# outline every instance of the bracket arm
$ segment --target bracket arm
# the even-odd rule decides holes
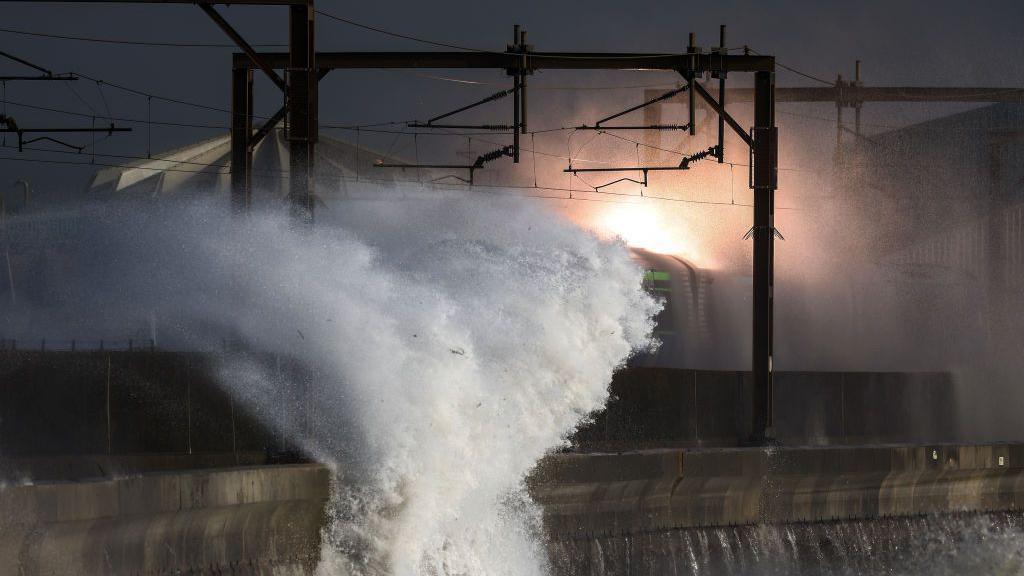
[[[243,37],[211,6],[207,4],[199,4],[199,6],[248,56],[282,91],[286,91],[286,83],[276,72],[271,66],[264,61],[251,45],[247,43]]]
[[[750,136],[731,115],[728,114],[722,105],[718,102],[698,83],[694,81],[693,86],[694,91],[704,99],[725,121],[740,137],[748,146],[753,147],[753,141]]]
[[[601,124],[608,121],[645,107],[652,104],[665,100],[685,91],[689,89],[689,85],[688,84],[667,92],[659,96],[635,106],[597,121],[594,125],[601,128]]]

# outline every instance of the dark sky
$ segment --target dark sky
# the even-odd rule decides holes
[[[523,24],[537,50],[683,52],[688,31],[696,31],[699,45],[717,44],[718,24],[729,25],[730,46],[749,45],[762,52],[775,54],[782,63],[830,80],[839,72],[851,77],[854,59],[864,60],[864,82],[874,85],[955,85],[1014,86],[1024,85],[1024,3],[1018,1],[820,2],[653,2],[594,0],[586,2],[319,2],[317,8],[388,30],[469,46],[500,50],[509,39],[513,22]],[[59,72],[75,71],[158,95],[228,108],[231,48],[155,48],[29,37],[0,31],[0,48]],[[221,32],[195,5],[1,2],[0,28],[99,38],[177,42],[228,42]],[[410,71],[334,73],[320,85],[322,122],[366,123],[424,117],[497,91],[496,86],[473,86],[425,78]],[[154,101],[150,111],[144,98],[82,80],[76,83],[49,82],[6,84],[6,99],[105,117],[108,106],[114,116],[205,124],[226,124],[226,114]],[[535,129],[588,120],[582,112],[609,100],[628,104],[641,96],[640,90],[535,92],[531,100]],[[99,143],[96,150],[110,154],[145,155],[216,134],[212,129],[135,126],[136,132]],[[319,50],[431,50],[436,48],[363,30],[320,17],[317,30]],[[0,160],[0,186],[7,187],[18,178],[29,178],[38,189],[81,190],[93,168]],[[253,43],[279,43],[287,40],[285,8],[235,6],[218,8]],[[674,81],[668,74],[615,72],[602,75],[547,72],[534,78],[534,85],[628,85]],[[865,123],[901,124],[925,118],[957,108],[876,105],[865,111]],[[92,119],[8,106],[22,125],[88,126]],[[4,149],[0,157],[88,161],[90,157]],[[270,113],[281,104],[267,81],[258,80],[258,112]],[[507,83],[499,72],[450,72],[447,76]],[[779,85],[813,85],[812,81],[780,70]],[[829,104],[792,109],[826,117],[835,113]],[[0,60],[0,74],[28,72],[14,63]],[[386,148],[388,136],[368,145]],[[824,123],[822,134],[834,129]]]

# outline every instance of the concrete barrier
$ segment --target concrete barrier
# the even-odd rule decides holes
[[[950,512],[992,512],[1024,509],[1024,444],[992,444],[988,445],[964,445],[690,449],[652,450],[618,454],[561,454],[548,457],[530,480],[531,492],[544,509],[547,528],[555,538],[585,537],[668,529],[864,519]]]
[[[901,373],[855,372],[777,372],[775,378],[775,435],[785,445],[847,445],[895,443],[954,442],[958,440],[954,382],[951,374],[938,372]],[[751,435],[752,412],[751,397],[752,376],[746,372],[633,367],[616,373],[611,385],[611,399],[605,409],[573,436],[573,446],[580,451],[633,450],[664,447],[718,447],[743,445]]]
[[[238,573],[309,574],[318,560],[324,508],[329,496],[329,472],[323,465],[303,464],[157,473],[88,481],[11,485],[0,487],[0,575]]]
[[[261,406],[272,406],[283,429],[301,430],[321,416],[314,401],[317,387],[333,385],[314,368],[285,357],[234,352],[223,355],[164,351],[54,351],[0,350],[0,456],[7,458],[104,454],[264,452],[277,460],[299,452],[297,446],[275,430],[266,427],[246,403],[236,402],[216,381],[217,368],[225,360],[247,358],[281,381],[268,389]],[[954,381],[949,373],[777,372],[775,381],[776,435],[785,444],[835,445],[839,444],[957,442]],[[676,446],[738,446],[750,438],[752,425],[751,376],[745,372],[632,367],[617,372],[611,385],[612,401],[572,438],[577,450],[598,451]]]
[[[238,402],[217,382],[217,368],[227,355],[151,350],[113,351],[52,351],[0,350],[0,456],[7,458],[106,454],[116,456],[125,454],[263,452],[273,455],[297,450],[282,435],[266,426],[245,402]],[[283,382],[267,391],[267,406],[290,407],[275,414],[281,418],[295,418],[291,425],[305,420],[306,414],[297,413],[307,395],[305,386],[315,378],[310,370],[291,359],[265,355],[242,355],[280,377]]]
[[[0,485],[65,481],[93,480],[111,477],[135,476],[147,473],[263,465],[280,462],[270,462],[264,452],[239,452],[194,454],[182,453],[82,454],[13,457],[9,458],[0,457]]]

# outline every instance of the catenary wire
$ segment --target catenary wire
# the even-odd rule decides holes
[[[164,42],[107,38],[88,36],[65,35],[4,28],[0,28],[0,33],[64,40],[107,44],[161,47],[186,48],[231,48],[238,49],[237,45],[228,43],[201,43],[179,42]],[[249,43],[256,47],[286,47],[288,44],[274,43]]]

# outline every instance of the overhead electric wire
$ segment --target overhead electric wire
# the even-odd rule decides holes
[[[665,152],[684,157],[688,155],[686,153],[645,143],[622,136],[618,134],[602,130],[597,130],[596,133],[610,136],[638,146]],[[813,173],[818,173],[819,171],[801,168],[783,167],[779,167],[778,170],[783,171],[789,171]],[[733,166],[737,166],[749,168],[749,164],[728,162],[723,162],[722,164]],[[581,160],[584,162],[593,162],[586,160]],[[590,141],[586,144],[589,145]]]
[[[776,60],[776,65],[786,70],[811,80],[816,81],[825,85],[830,86],[834,86],[836,83],[827,81],[815,76],[802,72],[796,69],[786,65]]]
[[[156,94],[150,93],[90,76],[79,72],[74,72],[79,76],[111,87],[123,91],[145,97],[149,97],[160,100],[202,109],[231,114],[231,110],[214,106],[163,96]],[[266,116],[255,116],[253,118],[266,119]]]
[[[175,160],[132,155],[123,155],[107,153],[96,153],[89,156],[91,156],[120,159],[121,160],[136,160],[156,162],[162,162],[170,164],[183,164],[199,166],[205,168],[215,168],[226,169],[231,166],[227,164],[217,164],[184,160]],[[79,152],[67,150],[60,150],[25,146],[21,149],[29,151],[48,153],[77,155]],[[135,169],[163,170],[163,168],[149,168],[138,166],[131,166],[125,165],[124,168]],[[12,149],[17,148],[12,146],[4,146]],[[283,172],[279,170],[270,172]]]
[[[63,84],[75,97],[78,101],[85,105],[89,110],[92,114],[87,116],[96,117],[96,112],[94,107],[79,93],[71,83],[64,82]]]
[[[316,13],[327,18],[359,28],[389,36],[440,47],[449,48],[470,52],[501,55],[508,55],[508,52],[483,49],[433,40],[396,32],[352,20],[317,9]],[[657,54],[627,55],[618,57],[614,56],[599,56],[601,60],[616,59],[627,59],[646,58],[655,59],[681,56],[682,54],[661,53]],[[537,58],[556,57],[562,59],[573,59],[586,60],[596,58],[591,56],[581,55],[576,56],[566,55],[551,56],[543,54],[530,53],[530,58]]]
[[[87,161],[81,162],[58,160],[39,158],[32,158],[21,156],[12,157],[8,156],[0,156],[0,160],[37,163],[88,166],[98,166],[129,169],[135,169],[150,170],[156,172],[168,171],[173,172],[197,173],[202,173],[202,170],[185,170],[168,167],[164,168],[150,168],[94,161]],[[45,152],[61,152],[48,150]],[[103,156],[101,153],[96,156]]]
[[[922,126],[921,123],[914,123],[900,126],[896,125],[866,122],[861,122],[861,126],[879,128],[890,130],[902,130],[906,129],[923,130],[934,130],[949,133],[951,129],[940,127],[932,127]],[[836,124],[836,118],[830,118],[781,110],[777,110],[778,114],[828,123],[832,124]],[[955,131],[959,132],[987,132],[1001,127],[996,126],[989,128],[960,128]],[[856,127],[856,121],[845,120],[840,123],[844,128]],[[929,122],[935,119],[930,119],[922,122]]]
[[[520,190],[542,190],[604,195],[608,196],[637,198],[639,202],[628,202],[628,204],[638,204],[645,199],[692,204],[748,207],[752,205],[724,202],[697,200],[651,195],[627,194],[596,190],[574,190],[567,188],[534,185],[534,186],[482,184],[455,187],[450,185],[431,184],[430,187],[451,190],[470,190],[474,188],[486,188]],[[86,161],[80,162],[38,158],[0,156],[0,161],[17,161],[35,163],[80,166],[99,166],[115,168],[147,170],[155,172],[171,172],[196,174],[209,173],[201,169],[191,170],[169,167],[155,167],[135,166],[98,161]],[[151,159],[139,156],[134,158],[155,162],[181,163],[203,167],[225,169],[226,165],[171,160]],[[364,179],[360,181],[383,184],[408,183],[423,183],[415,180],[405,181],[374,179]],[[573,201],[597,201],[593,199],[573,197],[542,197],[550,199]],[[288,177],[289,170],[264,171],[279,175],[283,178]],[[33,149],[31,150],[49,153],[77,153],[66,151]],[[778,210],[799,209],[790,207],[777,207]],[[108,154],[95,154],[100,157],[116,157]],[[344,181],[356,181],[350,177],[343,177]],[[525,197],[539,197],[530,195],[519,195]],[[128,155],[123,158],[133,158]]]
[[[25,36],[108,44],[159,47],[188,48],[233,48],[237,49],[237,45],[230,43],[200,43],[178,42],[164,42],[107,38],[84,36],[78,36],[36,32],[6,28],[0,28],[0,33],[5,33]],[[252,46],[267,47],[287,47],[285,43],[251,43]]]
[[[452,132],[391,130],[375,128],[381,126],[403,126],[407,121],[395,121],[356,125],[319,124],[319,129],[353,131],[401,135],[405,134],[412,135],[416,134],[440,136],[459,136],[476,135],[476,132]],[[230,130],[229,126],[222,124],[213,124],[177,122],[115,116],[110,116],[110,120],[135,124],[224,130]],[[10,100],[5,100],[10,105],[24,108],[89,118],[103,116],[95,112],[87,113],[31,104]],[[571,128],[559,127],[529,132],[533,134],[541,134],[567,130]],[[505,134],[504,131],[496,134]]]
[[[122,155],[106,153],[96,153],[87,155],[91,157],[110,158],[122,160],[136,160],[148,163],[184,164],[199,167],[195,170],[188,170],[171,167],[154,167],[138,165],[104,163],[91,161],[79,162],[56,160],[41,158],[13,157],[0,158],[8,160],[22,160],[32,162],[46,162],[70,165],[97,165],[116,168],[146,170],[156,172],[166,171],[192,173],[198,174],[207,173],[206,168],[212,168],[222,171],[230,168],[230,164],[218,164],[185,160],[167,159],[157,157],[153,158],[135,155]],[[71,155],[78,155],[81,153],[75,151],[50,149],[34,147],[22,147],[26,150],[36,152]],[[254,169],[253,174],[288,174],[289,170],[271,169]],[[1,146],[10,149],[15,149],[15,146]]]
[[[108,120],[110,120],[112,115],[110,109],[108,102],[102,88],[102,84],[101,80],[96,82],[97,90],[103,103],[105,109],[107,113]],[[150,96],[146,98],[151,98]]]
[[[138,40],[50,33],[4,28],[0,28],[0,33],[64,40],[107,44],[180,48],[220,48],[237,49],[237,45],[232,43],[208,43]],[[393,37],[435,46],[473,52],[496,54],[507,54],[504,52],[484,49],[433,40],[401,33],[370,25],[321,10],[316,10],[316,13],[329,19],[344,23],[355,27]],[[287,47],[288,43],[250,42],[253,47],[272,47],[276,48]],[[652,58],[660,58],[677,56],[681,54],[663,53],[643,55]],[[739,50],[741,47],[726,49],[730,51]],[[623,58],[637,58],[635,54]],[[573,57],[560,54],[559,58]],[[587,59],[587,56],[579,56],[580,59]],[[546,57],[543,55],[532,55],[536,57]],[[606,55],[601,59],[608,59]]]
[[[398,33],[367,25],[320,10],[316,12],[328,18],[361,28],[391,36],[438,46],[468,51],[498,54],[505,54],[505,52],[489,51],[449,43],[445,43]],[[163,96],[109,82],[85,74],[77,73],[81,77],[95,81],[102,94],[102,84],[150,99],[154,98],[164,101],[223,113],[232,114],[231,110],[190,101]],[[362,131],[386,133],[419,135],[419,133],[404,131],[373,130],[372,126],[393,125],[398,125],[400,122],[386,122],[373,125],[321,125],[320,128]],[[62,36],[61,39],[82,40],[103,40],[109,43],[131,44],[134,42],[117,40]],[[565,157],[559,155],[532,150],[526,150],[539,155],[573,161],[572,155]],[[454,133],[447,130],[440,133],[429,132],[428,135],[462,136],[468,133]],[[568,130],[568,128],[562,127],[530,132],[534,134]],[[150,125],[159,123],[150,120],[123,119],[127,121]],[[577,161],[607,164],[608,162],[576,158]],[[461,81],[457,79],[439,78],[443,80],[454,81],[461,83],[480,83],[473,81]],[[589,89],[584,87],[551,87],[551,89]],[[94,118],[96,113],[92,106],[75,93],[91,110]],[[648,55],[654,58],[673,56],[673,54]],[[0,32],[18,33],[19,31],[0,28]],[[147,42],[139,44],[148,45],[160,45],[165,43]],[[213,125],[196,125],[193,127],[213,128]],[[185,125],[185,123],[161,123],[163,125]],[[632,141],[636,144],[648,147],[652,146]],[[482,138],[481,141],[499,144]],[[682,154],[676,151],[664,150],[676,154]],[[613,135],[623,140],[630,141],[629,139]],[[30,35],[44,35],[37,33],[26,33]],[[268,118],[263,116],[253,116],[262,119]],[[580,56],[581,59],[587,59],[587,56]],[[813,79],[824,82],[819,79],[809,76]],[[604,89],[614,89],[609,86]],[[625,89],[634,87],[620,87]],[[224,44],[224,47],[233,46]],[[58,37],[60,35],[48,35]],[[40,109],[44,107],[34,107]]]
[[[317,9],[316,13],[327,18],[359,28],[390,36],[417,42],[435,46],[473,52],[490,52],[490,51],[426,39],[391,31],[365,24]]]
[[[636,89],[645,88],[669,88],[676,87],[680,84],[676,82],[663,82],[654,84],[646,84],[603,86],[549,86],[533,84],[529,85],[531,90],[572,91],[591,91],[614,90]],[[415,76],[433,80],[469,85],[501,86],[505,84],[497,82],[480,81],[433,75],[420,73],[416,73]]]
[[[396,138],[405,135],[448,136],[452,137],[467,136],[479,136],[476,132],[433,131],[428,132],[418,131],[380,129],[381,126],[403,126],[408,121],[390,121],[356,125],[320,124],[319,129],[354,131],[362,131],[371,133],[394,134]],[[229,130],[227,125],[150,120],[128,117],[111,116],[109,120],[147,125],[223,130]],[[102,116],[79,94],[73,91],[76,97],[86,106],[90,108],[91,113],[86,113],[7,100],[7,104],[18,107],[91,118]],[[600,131],[610,136],[633,144],[681,156],[686,155],[676,150],[659,147],[605,131]],[[596,160],[576,158],[538,151],[523,149],[543,156],[566,160],[606,164],[611,163]],[[101,81],[109,86],[130,91],[141,96],[170,101],[177,100]],[[535,135],[563,131],[576,130],[571,127],[555,127],[528,132]],[[778,113],[833,123],[832,119],[783,111]],[[193,106],[226,112],[226,110],[189,102]],[[901,127],[866,123],[862,125],[896,129]],[[482,142],[499,145],[496,141],[478,138]],[[806,170],[790,168],[780,168],[780,170]],[[81,77],[96,81],[96,79],[85,75]],[[498,132],[499,136],[506,133]],[[736,164],[742,167],[746,164]]]
[[[804,72],[784,64],[776,58],[774,63],[779,67],[808,79],[821,83],[828,86],[835,86],[835,82],[829,81],[813,75]],[[749,47],[748,48],[751,52],[757,55],[765,55]]]
[[[225,130],[229,129],[227,125],[211,124],[204,124],[151,120],[147,120],[125,117],[111,116],[109,119],[113,121],[132,123],[195,128],[221,129]],[[13,101],[7,101],[10,105],[24,108],[89,118],[97,116],[95,113],[92,114],[36,105]]]

